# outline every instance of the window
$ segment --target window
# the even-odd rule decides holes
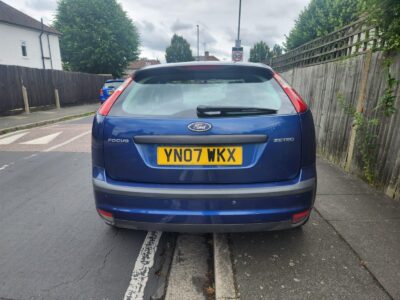
[[[103,85],[107,88],[115,88],[115,89],[119,87],[123,82],[124,81],[113,81],[111,82],[107,82]]]
[[[27,57],[27,49],[26,42],[24,41],[22,42],[21,43],[21,47],[22,55],[23,57]]]
[[[289,114],[296,113],[290,100],[280,86],[272,77],[269,70],[261,68],[255,68],[226,66],[224,67],[215,67],[215,70],[200,70],[196,72],[182,68],[160,68],[152,70],[141,71],[136,74],[134,83],[129,86],[113,106],[110,115],[118,116],[123,115],[130,115],[150,117],[196,117],[198,105],[215,106],[237,106],[261,108],[276,110],[278,114]]]

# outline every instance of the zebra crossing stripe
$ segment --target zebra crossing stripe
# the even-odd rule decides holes
[[[56,133],[55,133],[48,135],[35,139],[21,143],[19,144],[30,145],[44,145],[49,143],[54,140],[57,136],[61,134],[63,132],[58,132]]]
[[[0,139],[0,145],[7,145],[12,143],[16,141],[28,133],[29,132],[24,132],[22,133],[21,133],[13,135],[6,137]]]

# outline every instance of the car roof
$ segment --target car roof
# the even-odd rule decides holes
[[[166,68],[180,67],[191,66],[232,66],[241,67],[239,66],[248,67],[253,67],[264,68],[272,71],[272,68],[269,66],[261,63],[241,62],[231,62],[211,61],[196,61],[192,62],[188,62],[170,63],[166,63],[155,65],[147,66],[136,71],[153,69]]]

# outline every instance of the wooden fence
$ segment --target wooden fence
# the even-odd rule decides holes
[[[13,110],[24,108],[24,102],[22,90],[23,86],[26,88],[28,97],[29,107],[37,107],[42,106],[55,105],[55,88],[58,92],[61,106],[86,103],[98,101],[99,95],[99,91],[105,80],[111,78],[111,76],[91,74],[76,72],[70,72],[55,70],[29,68],[16,66],[0,65],[0,113],[4,113]]]
[[[397,112],[391,116],[387,117],[375,110],[382,96],[387,85],[387,81],[384,71],[382,52],[370,52],[343,60],[296,68],[282,72],[282,76],[298,91],[309,105],[313,113],[316,129],[318,152],[324,157],[352,172],[362,175],[364,165],[360,148],[353,144],[357,139],[357,132],[353,126],[353,118],[346,113],[338,100],[343,99],[347,104],[357,108],[366,115],[380,120],[380,125],[373,129],[377,137],[377,154],[374,169],[376,176],[376,184],[384,190],[391,197],[400,199],[400,89],[398,84],[394,93],[396,97],[395,104]],[[390,69],[390,73],[400,80],[400,53],[395,59]]]
[[[281,55],[271,59],[270,65],[276,70],[280,72],[296,67],[308,66],[340,59],[346,57],[362,54],[369,50],[376,50],[383,46],[383,42],[379,36],[379,30],[367,24],[364,17],[361,19],[323,37],[311,41]]]

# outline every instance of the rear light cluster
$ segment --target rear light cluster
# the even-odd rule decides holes
[[[119,96],[123,91],[123,90],[134,80],[130,77],[123,82],[115,91],[101,106],[98,111],[98,115],[99,114],[103,116],[107,116],[109,113],[113,105],[116,101]]]
[[[100,92],[100,96],[103,96],[103,89],[101,87]]]
[[[276,73],[275,72],[273,76],[285,92],[291,101],[295,108],[298,113],[302,113],[306,111],[308,109],[307,105],[302,99],[298,93],[278,74]]]
[[[292,223],[294,224],[298,223],[302,221],[308,217],[311,211],[312,210],[308,210],[298,213],[294,214],[292,217]]]
[[[113,215],[109,212],[99,209],[97,209],[97,210],[99,214],[103,219],[106,223],[113,225],[114,223],[114,219]]]

